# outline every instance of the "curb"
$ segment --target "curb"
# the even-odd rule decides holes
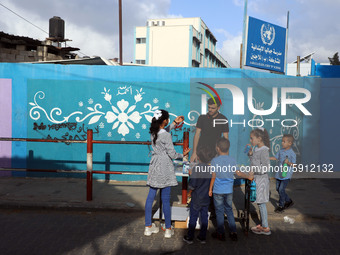
[[[78,205],[66,203],[58,204],[45,204],[17,203],[2,203],[0,206],[0,210],[43,210],[64,211],[87,212],[104,212],[127,213],[137,213],[144,214],[144,208],[136,207],[130,207],[124,203],[124,207],[114,207],[97,205],[91,206],[81,205],[83,204]],[[306,221],[306,222],[314,220],[340,221],[340,217],[333,215],[299,214],[279,213],[268,213],[268,219],[274,221],[282,221],[285,216],[291,217],[296,221],[302,222]],[[237,211],[234,209],[234,215],[237,215]],[[250,212],[250,219],[252,219],[252,212]]]
[[[110,212],[133,213],[143,213],[144,215],[144,209],[136,207],[137,208],[131,208],[127,206],[125,208],[123,207],[114,207],[94,206],[72,205],[66,203],[64,204],[32,204],[26,203],[28,204],[8,203],[2,203],[4,204],[0,204],[0,209],[9,210],[14,210],[18,209],[23,210],[45,210],[62,211],[93,212]]]

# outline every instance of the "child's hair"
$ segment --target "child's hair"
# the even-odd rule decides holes
[[[203,147],[199,147],[197,151],[197,155],[199,159],[202,163],[209,163],[214,156],[215,156],[216,152],[212,151],[212,150],[205,146],[201,146]]]
[[[169,113],[167,111],[163,110],[158,110],[162,113],[161,114],[158,118],[153,116],[151,124],[149,131],[149,132],[153,137],[153,143],[155,144],[157,139],[158,135],[157,135],[160,129],[160,126],[164,120],[169,119]]]
[[[253,130],[252,129],[251,134],[252,134],[256,136],[256,137],[260,137],[262,140],[265,146],[268,146],[266,147],[270,148],[270,140],[269,135],[266,129],[263,128],[263,131],[261,127],[261,129],[258,128]]]
[[[289,134],[284,134],[282,138],[283,140],[283,138],[287,138],[290,143],[291,141],[292,145],[294,143],[294,139],[293,135]]]
[[[223,137],[221,139],[220,137],[217,141],[216,145],[220,150],[221,152],[226,153],[229,151],[230,145],[230,141],[227,139]]]
[[[208,105],[216,104],[214,103],[216,102],[218,108],[220,106],[220,102],[218,98],[219,97],[214,97],[214,99],[212,98],[211,97],[208,101]],[[215,102],[214,100],[215,98]]]

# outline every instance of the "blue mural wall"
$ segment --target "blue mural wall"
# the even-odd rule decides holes
[[[264,126],[270,133],[272,144],[272,154],[280,147],[282,135],[286,133],[292,133],[296,139],[294,148],[301,162],[307,162],[312,158],[314,163],[318,163],[320,154],[319,137],[314,134],[319,132],[320,110],[319,94],[320,86],[314,78],[294,78],[281,75],[246,70],[232,69],[136,67],[132,66],[103,66],[14,64],[2,63],[0,67],[0,78],[12,79],[12,107],[12,126],[12,137],[23,138],[86,140],[86,132],[89,127],[94,130],[94,140],[150,141],[148,132],[150,119],[156,109],[164,109],[169,111],[172,119],[179,115],[185,115],[186,121],[182,127],[172,132],[174,142],[181,141],[183,132],[188,130],[192,141],[195,130],[194,125],[198,115],[193,113],[190,107],[190,92],[192,79],[197,79],[212,83],[214,79],[236,84],[247,98],[247,87],[254,87],[253,104],[256,109],[269,109],[272,104],[272,86],[280,88],[289,86],[307,88],[311,93],[313,98],[304,106],[313,113],[312,117],[303,115],[294,105],[288,106],[286,118],[297,120],[297,127],[285,129],[279,124],[272,127],[268,120]],[[86,170],[86,144],[42,143],[12,142],[12,168],[70,169]],[[94,144],[94,170],[129,171],[148,171],[150,146],[142,145],[112,145]],[[234,125],[230,130],[231,149],[230,154],[236,158],[239,164],[248,164],[247,158],[243,153],[244,146],[249,142],[250,126]],[[229,91],[224,90],[220,92],[225,103],[221,109],[222,113],[235,122],[252,119],[259,120],[262,116],[255,116],[246,110],[244,116],[233,115],[233,99]],[[123,180],[136,180],[145,179],[145,176],[125,176],[110,175],[110,179]],[[279,109],[281,101],[277,101],[278,110],[268,117],[282,120]],[[63,176],[62,174],[44,174],[44,176]],[[96,175],[95,178],[109,178],[102,175]],[[27,173],[14,173],[19,176]],[[36,176],[30,172],[28,176]],[[74,176],[66,173],[64,176]],[[183,149],[176,147],[179,152]]]
[[[324,78],[340,78],[340,66],[338,65],[328,65],[316,64],[315,67],[315,75]]]
[[[320,159],[322,163],[334,162],[335,165],[340,166],[340,159],[338,156],[338,151],[336,145],[340,143],[340,139],[337,134],[337,130],[340,125],[340,120],[335,113],[338,108],[339,110],[340,87],[340,83],[338,78],[340,78],[340,66],[328,65],[323,65],[317,64],[315,67],[316,75],[323,77],[321,85],[320,99],[322,103],[321,106],[321,111],[320,130],[321,128],[320,137],[320,145],[322,149],[320,153]]]

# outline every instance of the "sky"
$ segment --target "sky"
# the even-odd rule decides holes
[[[65,38],[70,39],[69,46],[80,48],[79,56],[99,56],[110,59],[119,56],[118,0],[60,0],[56,1],[36,0],[0,0],[0,3],[21,16],[35,25],[35,26],[20,18],[7,9],[0,5],[0,31],[14,35],[27,36],[36,39],[43,40],[48,37],[49,19],[55,16],[61,17],[65,22]],[[123,6],[123,62],[133,62],[134,40],[134,27],[139,26],[145,26],[148,19],[155,18],[201,17],[217,39],[217,50],[232,67],[239,67],[240,46],[242,39],[244,4],[244,0],[122,0]],[[248,0],[248,15],[286,28],[287,22],[287,12],[289,12],[288,63],[296,60],[297,56],[304,56],[315,51],[314,60],[319,63],[329,63],[328,58],[333,56],[336,52],[340,51],[340,26],[337,22],[340,9],[340,0]]]

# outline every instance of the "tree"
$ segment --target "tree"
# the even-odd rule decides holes
[[[333,56],[332,58],[328,58],[330,62],[331,65],[340,65],[340,62],[338,52],[336,52]]]

